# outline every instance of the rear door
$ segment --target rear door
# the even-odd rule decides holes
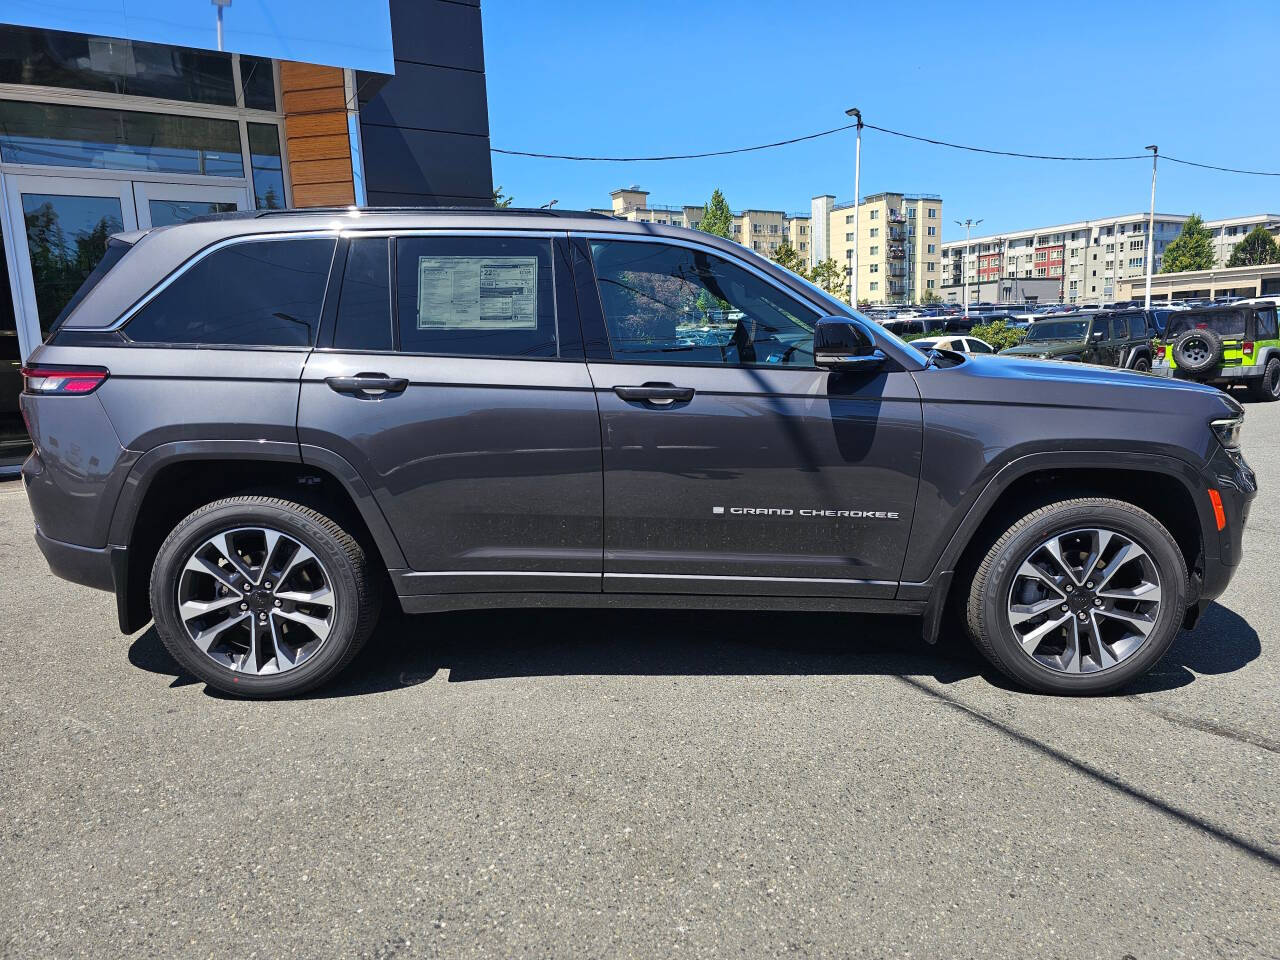
[[[322,462],[327,450],[342,457],[363,479],[390,524],[411,571],[401,576],[401,592],[600,591],[602,546],[601,452],[597,409],[580,342],[580,332],[567,263],[565,242],[548,233],[422,233],[350,236],[344,252],[341,287],[332,298],[321,343],[306,364],[298,422],[304,460]]]
[[[813,367],[812,336],[820,313],[744,262],[735,262],[688,243],[599,237],[576,242],[575,267],[597,279],[578,288],[601,422],[604,448],[605,591],[868,597],[892,597],[896,591],[914,507],[921,451],[921,403],[912,375],[891,367],[869,374],[832,374]]]

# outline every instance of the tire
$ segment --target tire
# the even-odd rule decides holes
[[[167,649],[183,668],[210,686],[244,698],[271,698],[297,694],[327,683],[350,663],[371,633],[380,607],[380,583],[359,543],[331,519],[314,510],[286,500],[263,496],[240,496],[202,506],[178,523],[160,547],[152,569],[150,597],[157,630]]]
[[[1151,367],[1150,361],[1148,357],[1144,355],[1139,355],[1133,362],[1131,369],[1136,372],[1147,373],[1150,371]]]
[[[1172,354],[1178,368],[1186,374],[1191,375],[1204,373],[1221,364],[1224,354],[1224,345],[1221,337],[1214,330],[1196,328],[1185,331],[1176,338],[1172,346]]]
[[[1107,693],[1123,687],[1145,673],[1164,655],[1180,628],[1187,602],[1187,571],[1182,552],[1168,531],[1150,514],[1127,502],[1104,498],[1081,498],[1054,503],[1034,510],[1012,525],[988,550],[972,580],[965,612],[970,636],[981,653],[1000,671],[1028,689],[1049,694],[1090,695]],[[1104,548],[1088,568],[1102,571],[1106,579],[1091,576],[1073,561],[1095,551],[1100,541]],[[1027,567],[1063,573],[1057,588],[1050,588],[1043,577],[1023,575]],[[1045,550],[1048,541],[1057,542],[1059,552],[1072,566],[1069,577]],[[1131,546],[1114,570],[1106,571],[1126,541]],[[1117,592],[1158,599],[1113,598]],[[1073,636],[1079,656],[1071,658]],[[1042,608],[1047,612],[1032,616],[1027,613]],[[1099,631],[1105,642],[1097,643],[1095,631]],[[1094,531],[1109,533],[1106,541]],[[1015,628],[1014,617],[1025,618]]]
[[[1261,377],[1248,383],[1248,388],[1250,399],[1261,402],[1272,402],[1280,399],[1280,357],[1272,355],[1267,360]]]

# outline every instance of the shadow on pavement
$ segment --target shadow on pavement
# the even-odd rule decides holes
[[[935,647],[921,641],[917,618],[838,614],[703,612],[636,610],[531,610],[464,612],[408,617],[389,610],[359,657],[337,680],[308,696],[330,698],[375,693],[425,682],[446,669],[451,683],[500,678],[579,675],[683,676],[691,675],[857,675],[930,676],[944,685],[979,675],[1003,689],[1018,690],[960,639],[945,639]],[[1257,633],[1239,616],[1215,604],[1209,609],[1195,633],[1182,633],[1155,670],[1122,692],[1128,694],[1173,689],[1193,682],[1196,674],[1222,674],[1240,669],[1261,654]],[[173,687],[197,682],[172,660],[152,627],[136,637],[128,653],[131,664],[142,669],[175,677]]]

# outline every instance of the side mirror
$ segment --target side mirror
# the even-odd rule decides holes
[[[875,348],[873,339],[862,325],[845,317],[832,316],[820,319],[814,332],[814,362],[816,367],[832,370],[874,370],[885,362],[885,355]]]

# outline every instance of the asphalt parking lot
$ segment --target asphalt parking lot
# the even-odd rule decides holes
[[[964,647],[925,647],[912,620],[793,615],[497,612],[388,620],[340,683],[308,699],[257,704],[221,698],[180,673],[151,629],[129,638],[117,634],[112,597],[53,579],[35,548],[27,502],[18,483],[0,483],[0,812],[0,953],[7,957],[140,956],[745,956],[1274,957],[1280,954],[1280,593],[1280,404],[1248,406],[1246,451],[1263,485],[1246,534],[1246,558],[1230,592],[1139,686],[1117,697],[1076,701],[1013,691]]]

